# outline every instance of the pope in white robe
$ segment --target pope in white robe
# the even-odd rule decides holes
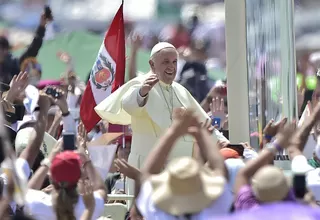
[[[165,42],[161,42],[154,46],[151,52],[150,61],[151,71],[145,75],[141,75],[129,81],[109,96],[103,101],[95,107],[95,110],[100,117],[114,124],[131,125],[132,133],[132,139],[131,152],[128,160],[129,164],[140,169],[143,166],[145,159],[158,140],[172,124],[172,119],[173,109],[178,108],[191,108],[195,110],[198,116],[200,121],[204,123],[211,119],[186,89],[178,83],[173,81],[176,75],[178,53],[173,45]],[[169,160],[177,157],[186,156],[192,156],[194,142],[191,136],[183,136],[177,141],[170,154]],[[222,134],[216,130],[213,135],[216,142],[219,139],[225,139]]]

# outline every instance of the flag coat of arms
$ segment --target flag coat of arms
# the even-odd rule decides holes
[[[101,119],[93,109],[97,105],[122,85],[124,84],[125,68],[125,35],[124,31],[123,8],[123,1],[115,16],[106,34],[99,51],[95,62],[90,73],[90,77],[83,95],[80,107],[80,117],[87,131],[91,131],[94,127]]]

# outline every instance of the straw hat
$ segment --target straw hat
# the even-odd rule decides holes
[[[283,200],[288,195],[290,188],[290,184],[288,180],[284,174],[283,171],[276,167],[271,165],[269,165],[259,169],[255,174],[252,179],[252,187],[255,197],[261,202],[265,202],[263,203],[270,202],[280,201]]]
[[[212,204],[212,202],[219,198],[223,193],[226,180],[223,176],[219,176],[207,167],[198,165],[198,162],[191,158],[187,157],[181,157],[183,158],[178,158],[171,161],[163,172],[157,175],[153,175],[149,178],[152,185],[153,191],[151,198],[156,207],[172,215],[177,216],[187,214],[198,213]]]

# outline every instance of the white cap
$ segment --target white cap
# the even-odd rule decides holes
[[[27,147],[28,144],[30,139],[36,135],[35,129],[32,127],[26,127],[28,128],[24,128],[18,131],[17,134],[15,141],[15,147],[16,153],[21,153],[21,150]],[[49,155],[53,147],[56,145],[57,141],[56,139],[46,132],[45,132],[42,144],[40,148],[40,149],[46,158]]]
[[[176,49],[173,45],[167,42],[160,42],[158,43],[153,47],[151,51],[150,58],[155,54],[162,50],[166,48],[171,48]]]

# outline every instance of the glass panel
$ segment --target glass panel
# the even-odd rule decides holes
[[[248,82],[250,118],[250,129],[251,145],[258,148],[262,133],[262,129],[270,119],[278,120],[284,115],[288,116],[288,114],[294,115],[295,98],[295,87],[290,84],[295,85],[295,64],[293,61],[294,54],[293,50],[288,50],[289,47],[293,45],[293,34],[283,32],[289,30],[280,30],[286,25],[290,27],[289,23],[291,18],[288,14],[290,4],[283,2],[291,2],[286,0],[246,0],[247,43]],[[289,98],[288,93],[292,94]],[[291,56],[287,54],[291,52]],[[284,104],[284,98],[286,99]]]

